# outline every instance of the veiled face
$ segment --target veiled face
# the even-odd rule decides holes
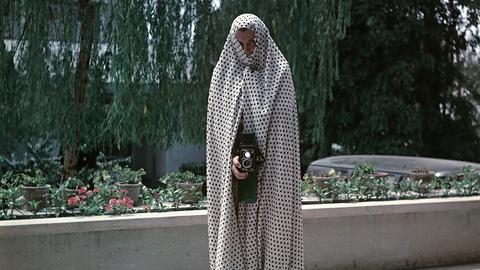
[[[251,30],[245,30],[241,29],[236,32],[236,37],[237,41],[241,44],[243,50],[246,55],[249,56],[254,52],[256,47],[255,36],[255,32]]]

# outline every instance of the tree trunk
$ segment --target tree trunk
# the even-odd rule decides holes
[[[80,120],[80,113],[84,102],[86,86],[88,81],[88,72],[93,40],[93,29],[95,14],[95,10],[93,4],[87,0],[79,0],[79,9],[81,21],[80,30],[80,45],[79,62],[77,66],[75,82],[76,87],[75,90],[75,109],[76,119]],[[64,155],[64,173],[63,178],[64,180],[73,175],[76,170],[77,160],[78,140],[80,132],[77,126],[76,134],[77,134],[72,143],[66,147]]]

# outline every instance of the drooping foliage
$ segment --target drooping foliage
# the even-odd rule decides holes
[[[328,143],[337,143],[344,147],[344,153],[381,154],[401,154],[416,155],[480,161],[480,138],[478,132],[479,111],[475,106],[475,98],[478,105],[478,95],[466,88],[468,84],[461,68],[464,59],[461,54],[479,44],[479,36],[475,29],[478,25],[480,10],[478,1],[437,0],[433,1],[380,1],[352,0],[351,24],[347,31],[346,38],[339,43],[340,67],[340,77],[334,88],[332,101],[328,103],[326,127]]]
[[[177,143],[203,143],[205,135],[206,102],[212,70],[221,51],[231,23],[236,16],[242,13],[254,13],[264,20],[277,44],[290,63],[296,87],[300,117],[302,147],[307,154],[311,148],[315,154],[324,150],[324,107],[337,73],[337,41],[343,37],[349,21],[350,0],[306,1],[207,1],[190,0],[174,1],[165,0],[99,1],[24,1],[1,0],[0,34],[5,38],[0,45],[0,97],[1,121],[0,142],[2,147],[16,145],[34,137],[52,137],[68,150],[76,151],[78,145],[86,149],[103,145],[135,143],[145,141],[164,147]]]

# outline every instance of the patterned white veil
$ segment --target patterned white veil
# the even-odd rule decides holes
[[[299,135],[295,94],[290,69],[286,60],[270,36],[267,27],[256,15],[244,14],[236,18],[232,25],[222,52],[213,73],[209,92],[207,122],[207,176],[209,249],[211,269],[243,270],[248,269],[303,269],[303,236],[300,185]],[[259,170],[257,200],[255,204],[241,204],[236,215],[232,191],[232,149],[241,117],[246,131],[255,133],[258,146],[266,160]],[[255,32],[256,49],[253,54],[247,57],[236,37],[236,32],[243,27]]]

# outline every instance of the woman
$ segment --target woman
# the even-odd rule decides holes
[[[300,189],[300,172],[297,111],[293,84],[288,63],[269,35],[268,29],[259,18],[251,14],[243,14],[234,20],[222,52],[213,73],[209,94],[207,120],[207,176],[209,248],[211,269],[241,270],[246,269],[303,269],[303,234]],[[255,175],[256,198],[252,201],[244,202],[236,197],[236,186],[254,174],[240,170],[239,158],[234,153],[235,139],[240,132],[255,134],[258,155],[264,157],[264,162],[257,164]]]

